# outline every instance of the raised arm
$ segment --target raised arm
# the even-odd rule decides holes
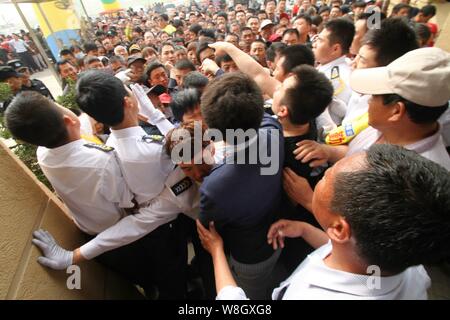
[[[210,47],[216,50],[216,55],[227,54],[231,57],[236,64],[240,71],[252,77],[264,93],[272,97],[274,92],[281,83],[277,80],[269,75],[263,67],[249,55],[244,52],[232,44],[225,42],[217,42],[209,45]]]
[[[144,116],[148,118],[148,122],[153,125],[157,126],[157,127],[164,136],[171,130],[174,128],[174,125],[168,121],[163,113],[159,110],[154,107],[152,103],[143,89],[140,85],[131,85],[131,89],[139,104],[140,113]]]

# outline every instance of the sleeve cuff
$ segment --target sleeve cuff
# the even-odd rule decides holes
[[[80,248],[80,252],[83,257],[88,260],[94,259],[95,258],[101,254],[103,253],[99,246],[97,244],[95,240],[97,239],[95,238],[93,239],[82,246]]]
[[[216,298],[216,300],[249,300],[242,289],[243,288],[232,286],[226,286],[219,292]]]

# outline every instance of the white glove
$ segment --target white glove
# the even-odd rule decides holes
[[[122,83],[126,84],[130,82],[131,80],[131,79],[128,74],[131,70],[132,69],[126,69],[128,70],[121,71],[116,74],[115,77],[122,81]]]
[[[156,125],[160,121],[165,119],[165,116],[160,110],[156,109],[141,86],[136,84],[130,86],[133,93],[137,100],[139,105],[140,113],[149,119],[149,124]]]
[[[202,70],[204,74],[208,75],[210,74],[213,76],[215,76],[220,68],[216,63],[216,62],[208,58],[204,60],[201,66],[201,70]]]
[[[68,268],[72,264],[73,258],[73,252],[65,250],[57,244],[55,240],[49,232],[41,229],[40,230],[33,232],[33,238],[32,243],[34,244],[43,252],[44,256],[39,257],[37,261],[44,266],[57,270],[64,270]]]

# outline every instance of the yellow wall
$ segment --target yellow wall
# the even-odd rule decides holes
[[[63,247],[74,249],[83,243],[81,233],[71,221],[63,204],[43,185],[31,173],[0,140],[0,271],[0,299],[114,299],[139,298],[135,290],[131,285],[93,261],[80,264],[81,272],[81,290],[68,290],[66,284],[67,279],[70,275],[63,271],[50,270],[39,265],[36,260],[40,253],[31,243],[31,237],[32,231],[41,228],[48,230]]]

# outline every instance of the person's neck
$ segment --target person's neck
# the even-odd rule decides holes
[[[73,142],[77,141],[83,138],[81,136],[81,131],[79,130],[70,130],[68,133],[68,137],[67,144]]]
[[[431,136],[436,133],[439,127],[437,121],[431,124],[421,125],[417,125],[409,121],[401,125],[390,128],[385,129],[381,131],[383,135],[381,141],[400,146],[405,146],[419,141]]]
[[[325,62],[319,64],[322,66],[324,66],[343,57],[344,56],[342,53],[342,55],[332,58],[331,58]]]
[[[301,34],[300,37],[300,44],[306,44],[308,40],[308,34]]]
[[[368,275],[373,274],[368,270],[369,264],[362,259],[356,252],[357,252],[354,242],[341,245],[337,244],[332,241],[332,250],[330,254],[323,259],[324,264],[329,268],[337,270],[354,274],[364,275]],[[380,276],[387,277],[395,274],[381,270]]]
[[[328,256],[323,259],[323,261],[327,267],[337,270],[355,274],[367,275],[367,270],[368,264],[363,261],[355,252],[350,244],[341,245],[334,242],[332,242],[332,251]]]
[[[134,117],[129,117],[125,116],[124,120],[120,123],[118,125],[110,127],[114,130],[120,130],[135,127],[139,125],[138,119]]]
[[[309,132],[310,128],[310,124],[309,123],[301,125],[295,125],[289,122],[290,121],[283,120],[285,121],[280,121],[282,125],[283,129],[283,133],[284,137],[291,137],[300,136],[305,134]]]

